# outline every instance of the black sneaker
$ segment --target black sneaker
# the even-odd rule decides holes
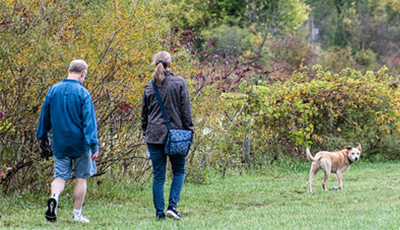
[[[50,198],[48,201],[47,210],[45,216],[47,220],[47,221],[52,222],[56,221],[56,219],[58,211],[58,207],[57,200],[54,198]]]
[[[169,206],[167,212],[166,211],[166,216],[169,218],[173,218],[177,220],[182,220],[182,218],[178,213],[176,210],[176,208],[172,206]]]
[[[165,214],[161,214],[163,215],[157,215],[156,218],[158,220],[165,220]]]

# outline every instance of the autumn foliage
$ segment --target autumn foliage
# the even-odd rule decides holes
[[[157,1],[77,1],[73,3],[68,1],[1,1],[0,6],[0,34],[1,38],[0,61],[0,112],[0,172],[5,172],[0,179],[5,192],[23,189],[38,189],[52,178],[52,163],[39,159],[39,145],[35,135],[40,110],[47,91],[51,86],[66,77],[70,61],[74,59],[84,59],[89,65],[89,71],[85,84],[92,96],[96,110],[99,128],[100,158],[97,162],[99,176],[114,167],[126,174],[133,173],[135,177],[140,177],[149,167],[148,160],[140,128],[140,120],[141,102],[144,83],[148,81],[153,69],[151,65],[153,55],[162,50],[169,49],[176,41],[172,39],[169,28],[164,19],[156,17],[161,3]],[[174,63],[177,68],[173,70],[183,74],[188,68],[185,59],[185,54],[176,49]]]
[[[304,156],[305,147],[324,150],[341,148],[347,145],[354,146],[357,142],[363,144],[367,150],[364,155],[368,156],[378,154],[390,159],[397,159],[400,155],[393,149],[382,147],[398,141],[400,128],[400,93],[397,86],[393,84],[394,78],[388,75],[385,68],[376,72],[368,71],[364,74],[351,69],[343,69],[339,74],[324,70],[319,65],[310,70],[304,67],[294,73],[291,79],[283,83],[271,84],[264,82],[250,88],[245,81],[240,93],[223,94],[224,100],[231,105],[232,111],[241,111],[244,105],[244,111],[251,111],[254,128],[249,130],[253,137],[253,154],[258,155],[271,154],[276,156],[277,152],[269,151],[271,147],[280,146],[280,153],[295,156]],[[249,117],[250,112],[241,115]]]
[[[0,1],[0,183],[5,193],[21,192],[25,189],[38,190],[47,186],[52,177],[52,162],[40,159],[39,146],[35,134],[42,103],[49,88],[66,77],[69,63],[74,59],[83,59],[90,65],[85,85],[92,96],[98,121],[100,149],[100,157],[97,162],[99,176],[111,171],[144,183],[149,181],[151,165],[140,127],[141,104],[144,84],[151,79],[153,55],[162,50],[171,52],[173,59],[172,71],[187,81],[190,93],[195,129],[194,143],[187,159],[187,180],[203,183],[210,167],[224,174],[228,169],[243,170],[254,165],[263,165],[282,156],[302,158],[305,146],[318,150],[332,150],[362,142],[364,156],[381,156],[386,159],[398,159],[399,126],[400,122],[398,80],[387,74],[386,67],[376,71],[357,71],[346,67],[360,67],[360,63],[374,64],[368,49],[353,55],[351,49],[330,52],[321,56],[327,67],[313,66],[320,54],[302,38],[287,33],[300,26],[309,7],[299,0],[273,1],[277,5],[269,5],[257,0],[244,12],[247,16],[235,21],[236,13],[231,10],[211,24],[208,32],[185,27],[185,20],[203,29],[208,28],[197,16],[215,17],[209,14],[221,8],[235,9],[237,2],[223,1],[209,5],[198,1],[191,2],[189,9],[212,9],[191,18],[186,14],[173,15],[185,10],[184,1],[167,1],[81,0],[77,1],[22,0],[18,1]],[[262,12],[265,17],[257,21],[255,14]],[[232,39],[231,33],[241,39]],[[391,60],[395,64],[396,55]]]

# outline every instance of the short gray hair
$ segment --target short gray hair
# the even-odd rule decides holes
[[[81,73],[81,72],[86,70],[88,69],[88,65],[84,60],[80,59],[76,60],[74,60],[70,63],[69,72]]]

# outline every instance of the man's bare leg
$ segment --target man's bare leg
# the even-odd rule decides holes
[[[82,208],[86,193],[87,184],[86,183],[86,178],[76,178],[76,184],[74,190],[73,197],[74,195],[74,213],[73,220],[76,221],[86,222],[90,222],[88,218],[82,215]]]
[[[58,202],[58,197],[60,196],[64,189],[65,188],[66,180],[60,179],[61,178],[57,178],[55,179],[54,179],[51,185],[51,190],[52,196],[55,195],[56,195],[57,198],[56,198]]]
[[[59,197],[63,191],[65,187],[66,180],[60,179],[61,178],[58,178],[54,179],[51,185],[51,194],[52,192],[51,198],[47,201],[47,205],[46,218],[48,221],[52,222],[56,221],[58,212],[58,203]]]

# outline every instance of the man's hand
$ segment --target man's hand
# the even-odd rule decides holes
[[[91,159],[94,161],[98,158],[99,152],[94,152],[93,154],[92,152]]]

